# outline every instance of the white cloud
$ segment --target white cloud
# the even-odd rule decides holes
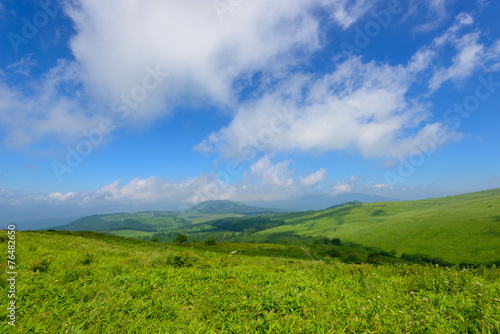
[[[65,194],[59,193],[61,192],[55,192],[57,193],[52,193],[46,196],[46,199],[51,200],[55,200],[64,202],[65,201],[69,198],[75,194],[73,192],[69,192]]]
[[[473,25],[474,19],[472,15],[463,12],[456,16],[454,24],[441,35],[434,39],[432,46],[436,51],[441,49],[448,44],[452,45],[456,50],[456,55],[452,58],[451,63],[448,67],[440,66],[435,66],[433,75],[429,81],[430,92],[432,93],[439,89],[444,83],[450,80],[456,83],[460,83],[471,76],[477,68],[483,68],[489,71],[497,71],[500,67],[500,40],[496,40],[493,44],[488,46],[480,42],[482,34],[476,29],[472,32],[465,34],[461,34],[461,31]]]
[[[12,147],[22,147],[55,136],[62,144],[79,138],[82,130],[94,128],[101,117],[117,119],[117,114],[111,107],[112,103],[130,94],[132,89],[143,82],[147,66],[165,69],[171,75],[124,119],[116,122],[120,126],[141,126],[172,112],[177,105],[188,103],[211,103],[223,108],[230,108],[236,101],[237,95],[254,73],[263,72],[272,79],[285,76],[289,67],[297,64],[306,56],[321,47],[320,18],[316,15],[318,11],[327,11],[338,25],[347,26],[362,16],[371,6],[371,2],[360,0],[315,1],[285,0],[272,1],[258,0],[242,2],[221,21],[211,1],[195,0],[188,2],[180,0],[120,1],[75,0],[62,7],[73,23],[76,32],[69,45],[75,60],[71,63],[62,61],[34,86],[43,87],[51,81],[57,81],[59,85],[50,87],[56,91],[40,89],[27,93],[23,90],[0,83],[0,124],[6,127],[7,136],[5,143]],[[28,56],[10,67],[20,73],[29,74],[29,69],[35,62]]]
[[[349,27],[357,21],[371,9],[377,1],[365,0],[350,0],[338,1],[320,0],[325,5],[330,6],[332,10],[330,15],[333,20],[338,24],[345,29]]]
[[[79,70],[75,63],[68,63],[62,60],[58,66],[52,69],[43,79],[40,85],[36,85],[33,90],[27,92],[16,87],[9,87],[0,80],[0,124],[5,126],[6,134],[3,143],[12,148],[20,148],[41,141],[47,137],[55,135],[60,142],[67,142],[80,135],[82,130],[86,128],[90,129],[97,126],[99,118],[91,104],[86,105],[83,98],[79,97],[80,91],[78,84],[78,74]],[[72,95],[66,95],[64,91],[70,91]]]
[[[338,195],[343,193],[347,193],[355,191],[359,186],[361,184],[357,181],[359,181],[361,177],[350,176],[352,177],[347,181],[338,181],[333,184],[331,193],[329,193],[333,196]]]
[[[293,185],[294,181],[292,177],[292,172],[289,168],[290,164],[290,161],[284,161],[273,164],[267,155],[265,155],[253,163],[250,167],[250,178],[252,179],[257,178],[263,185],[272,185],[289,187]]]
[[[296,0],[288,1],[282,0],[270,2],[261,0],[242,3],[221,22],[211,1],[194,0],[190,2],[151,0],[146,3],[137,0],[124,2],[117,0],[105,2],[93,0],[82,0],[67,13],[74,20],[77,33],[70,46],[76,58],[87,70],[86,83],[111,96],[118,96],[135,85],[147,64],[158,64],[170,71],[172,84],[162,87],[162,95],[169,100],[176,102],[189,95],[202,99],[207,98],[217,102],[228,103],[231,99],[234,80],[243,74],[257,70],[275,70],[297,61],[291,55],[300,48],[304,53],[318,48],[318,23],[311,13],[314,4]]]
[[[430,115],[425,104],[404,96],[411,84],[411,80],[418,70],[425,68],[415,60],[409,63],[408,67],[386,65],[375,62],[363,63],[359,57],[353,57],[338,66],[334,72],[318,77],[303,75],[292,76],[285,80],[273,91],[262,96],[260,100],[246,104],[240,108],[231,123],[217,132],[212,133],[200,146],[205,149],[212,148],[222,151],[226,156],[245,160],[252,155],[251,151],[298,151],[321,152],[336,150],[355,150],[367,157],[396,156],[409,154],[427,133],[445,129],[440,123],[424,123]]]
[[[417,33],[428,33],[442,26],[449,17],[446,7],[449,1],[445,0],[412,0],[407,13],[406,18],[413,16],[424,17],[422,11],[425,12],[425,16],[426,22],[416,25],[412,30]]]
[[[7,69],[12,69],[15,73],[20,74],[25,76],[29,76],[32,67],[37,66],[38,64],[37,60],[32,59],[33,54],[28,54],[28,55],[22,58],[18,61],[7,66]]]
[[[491,47],[486,50],[485,55],[486,60],[485,63],[486,70],[491,72],[498,71],[500,70],[500,40],[497,40]]]
[[[303,185],[308,186],[314,186],[321,182],[324,182],[328,180],[327,171],[325,168],[320,168],[319,170],[304,177],[300,177],[300,179]]]

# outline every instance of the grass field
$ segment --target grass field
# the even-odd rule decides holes
[[[500,259],[500,189],[486,191],[456,196],[417,201],[388,202],[354,205],[319,211],[276,215],[275,218],[285,220],[287,224],[257,233],[249,239],[261,241],[274,234],[288,232],[305,236],[324,236],[362,244],[366,246],[375,246],[388,250],[395,250],[399,253],[423,253],[442,258],[452,262],[485,263]]]
[[[208,201],[197,206],[208,212],[187,211],[183,213],[167,212],[142,212],[130,214],[97,215],[85,217],[67,225],[55,228],[59,230],[88,230],[135,238],[150,239],[156,238],[161,241],[173,241],[180,232],[186,234],[189,241],[203,241],[209,236],[214,236],[218,241],[251,242],[262,243],[268,241],[275,243],[287,242],[301,244],[310,243],[319,238],[339,238],[345,243],[356,243],[368,247],[380,248],[388,252],[394,250],[399,257],[403,254],[424,254],[432,258],[441,258],[451,263],[490,264],[500,262],[500,188],[491,190],[454,196],[415,201],[385,202],[364,204],[360,202],[350,202],[324,210],[314,211],[271,214],[253,216],[224,212],[233,208],[250,211],[257,209],[229,201]],[[260,226],[256,226],[256,220],[263,218],[274,221]],[[240,217],[229,224],[223,220],[230,217]],[[226,211],[217,213],[206,213],[215,212],[221,208]]]
[[[148,232],[132,230],[121,230],[117,231],[113,231],[109,233],[111,234],[124,237],[134,238],[145,237],[149,237],[153,235],[153,233],[152,232]]]
[[[50,232],[18,232],[16,243],[18,274],[16,290],[17,316],[15,328],[7,324],[6,307],[1,312],[0,333],[424,333],[498,333],[500,329],[500,270],[496,268],[466,269],[397,264],[376,266],[338,263],[332,260],[316,261],[295,245],[220,244],[210,246],[200,243],[178,246],[171,244],[149,242],[102,234],[101,233]],[[6,261],[0,263],[2,276],[0,282],[2,306],[7,299]],[[7,244],[4,239],[0,248],[7,254]],[[251,256],[242,255],[246,250]]]

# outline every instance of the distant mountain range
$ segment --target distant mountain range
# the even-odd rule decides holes
[[[261,207],[253,206],[249,206],[245,204],[240,202],[236,202],[228,200],[212,200],[203,202],[193,207],[186,212],[189,213],[216,214],[235,214],[248,215],[265,214],[269,214],[283,212],[283,210],[270,208]]]
[[[310,194],[299,197],[282,200],[272,201],[256,201],[248,202],[248,204],[266,207],[274,207],[279,208],[285,211],[297,211],[320,210],[344,203],[356,201],[365,203],[382,202],[387,202],[400,201],[397,199],[376,195],[370,195],[359,193],[346,193],[333,196],[325,194]]]
[[[151,224],[165,228],[183,225],[179,217],[189,215],[207,215],[207,219],[212,215],[263,215],[281,213],[287,211],[298,211],[321,210],[345,203],[357,201],[365,203],[393,201],[399,200],[381,196],[356,193],[349,193],[335,196],[320,194],[312,194],[290,199],[274,201],[254,201],[247,204],[228,200],[216,200],[206,201],[194,206],[183,213],[162,211],[152,211],[129,214],[125,213],[116,214],[93,215],[84,217],[47,219],[27,221],[18,223],[18,229],[25,230],[33,230],[51,228],[73,230],[80,230],[105,231],[112,227],[113,230],[127,227],[139,227],[138,222],[131,223],[130,218],[146,224]],[[148,231],[151,230],[143,225],[139,230]],[[116,223],[118,226],[109,226]]]
[[[17,230],[23,231],[30,230],[39,230],[55,226],[66,224],[76,220],[81,217],[69,217],[67,218],[54,218],[34,220],[24,221],[18,223],[14,223]]]

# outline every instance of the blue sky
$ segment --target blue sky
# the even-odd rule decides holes
[[[247,202],[281,200],[311,194],[337,195],[351,192],[373,194],[402,199],[418,199],[500,187],[500,112],[500,24],[497,17],[500,3],[493,1],[429,0],[423,1],[317,0],[189,1],[145,1],[43,0],[39,1],[0,1],[0,169],[0,208],[6,221],[121,211],[179,209],[210,199],[229,199]]]

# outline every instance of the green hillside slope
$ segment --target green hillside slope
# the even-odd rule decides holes
[[[0,333],[428,333],[498,333],[500,317],[498,312],[500,284],[499,268],[462,269],[412,265],[366,265],[344,264],[333,261],[314,261],[297,245],[258,245],[246,244],[206,246],[200,249],[137,240],[87,232],[45,232],[16,232],[16,244],[15,327],[8,324],[10,312],[5,305],[0,312]],[[0,263],[0,293],[6,303],[11,286],[7,279],[7,260]],[[7,231],[1,231],[0,248],[7,255]],[[263,255],[243,256],[240,252],[260,249]],[[300,254],[309,260],[299,259]]]
[[[51,228],[57,230],[82,231],[88,231],[112,233],[122,233],[120,231],[131,231],[146,232],[167,231],[192,223],[188,220],[183,218],[177,213],[170,212],[154,211],[156,212],[122,213],[114,214],[96,215],[88,216],[74,221],[68,224],[54,227]]]
[[[275,216],[276,219],[282,219],[286,221],[285,225],[259,232],[255,235],[256,239],[265,239],[271,234],[289,232],[306,236],[324,236],[381,248],[388,250],[395,250],[399,253],[422,253],[437,257],[442,257],[451,262],[485,263],[500,260],[500,189],[485,191],[455,196],[415,201],[369,203],[371,204],[353,204],[321,211],[285,214]]]

